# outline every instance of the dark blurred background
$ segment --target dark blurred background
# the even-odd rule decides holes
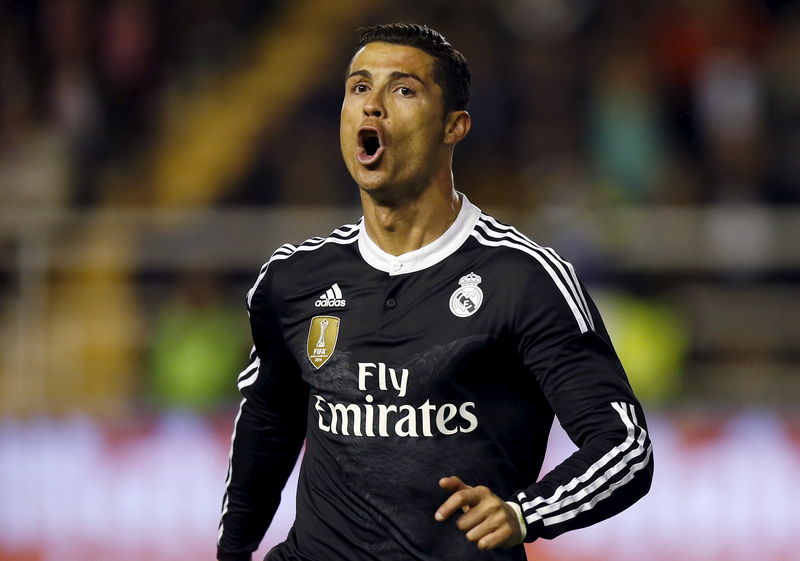
[[[794,559],[799,544],[789,522],[800,517],[800,493],[792,475],[800,464],[800,4],[784,0],[484,0],[396,2],[373,0],[56,0],[4,1],[0,13],[0,498],[0,561],[211,558],[236,398],[234,381],[250,347],[244,295],[274,247],[322,233],[360,216],[357,190],[340,159],[337,128],[345,73],[359,26],[400,20],[424,23],[441,31],[468,58],[473,74],[472,133],[455,151],[456,186],[482,207],[573,262],[597,301],[631,379],[651,415],[657,469],[653,493],[622,518],[530,550],[531,559]],[[570,444],[554,431],[553,450],[566,454]],[[759,543],[760,550],[742,546],[743,536]]]

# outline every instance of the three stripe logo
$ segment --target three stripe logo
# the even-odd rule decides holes
[[[346,301],[343,296],[341,289],[337,283],[335,283],[324,293],[323,293],[315,303],[315,307],[335,307],[342,308],[346,306]]]

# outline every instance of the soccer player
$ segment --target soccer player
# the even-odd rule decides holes
[[[248,560],[265,533],[304,440],[306,444],[297,493],[297,516],[288,538],[269,552],[268,561],[525,559],[522,543],[592,524],[624,510],[648,491],[654,467],[643,410],[632,392],[595,307],[567,261],[482,212],[454,187],[451,163],[454,146],[468,134],[472,122],[467,110],[470,76],[464,57],[431,28],[409,24],[392,24],[364,29],[346,75],[339,139],[345,164],[360,190],[364,218],[324,236],[276,249],[246,296],[254,343],[250,364],[237,379],[243,397],[235,426],[219,533],[218,560]],[[537,482],[554,414],[579,449]]]

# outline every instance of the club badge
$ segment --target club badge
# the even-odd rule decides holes
[[[479,285],[481,281],[481,277],[473,272],[462,277],[458,283],[460,286],[452,295],[449,302],[450,309],[453,314],[458,317],[467,317],[475,313],[481,306],[483,299],[483,293]]]
[[[313,366],[318,369],[325,364],[334,352],[338,337],[340,322],[339,318],[331,316],[317,316],[312,318],[309,329],[307,344],[307,355]]]

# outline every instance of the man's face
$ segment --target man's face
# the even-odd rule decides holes
[[[341,114],[340,131],[340,144],[345,163],[350,173],[361,189],[384,197],[393,198],[425,188],[434,174],[444,164],[449,166],[448,148],[444,143],[443,95],[440,87],[434,80],[434,58],[418,48],[381,42],[368,44],[356,53],[349,68]]]

